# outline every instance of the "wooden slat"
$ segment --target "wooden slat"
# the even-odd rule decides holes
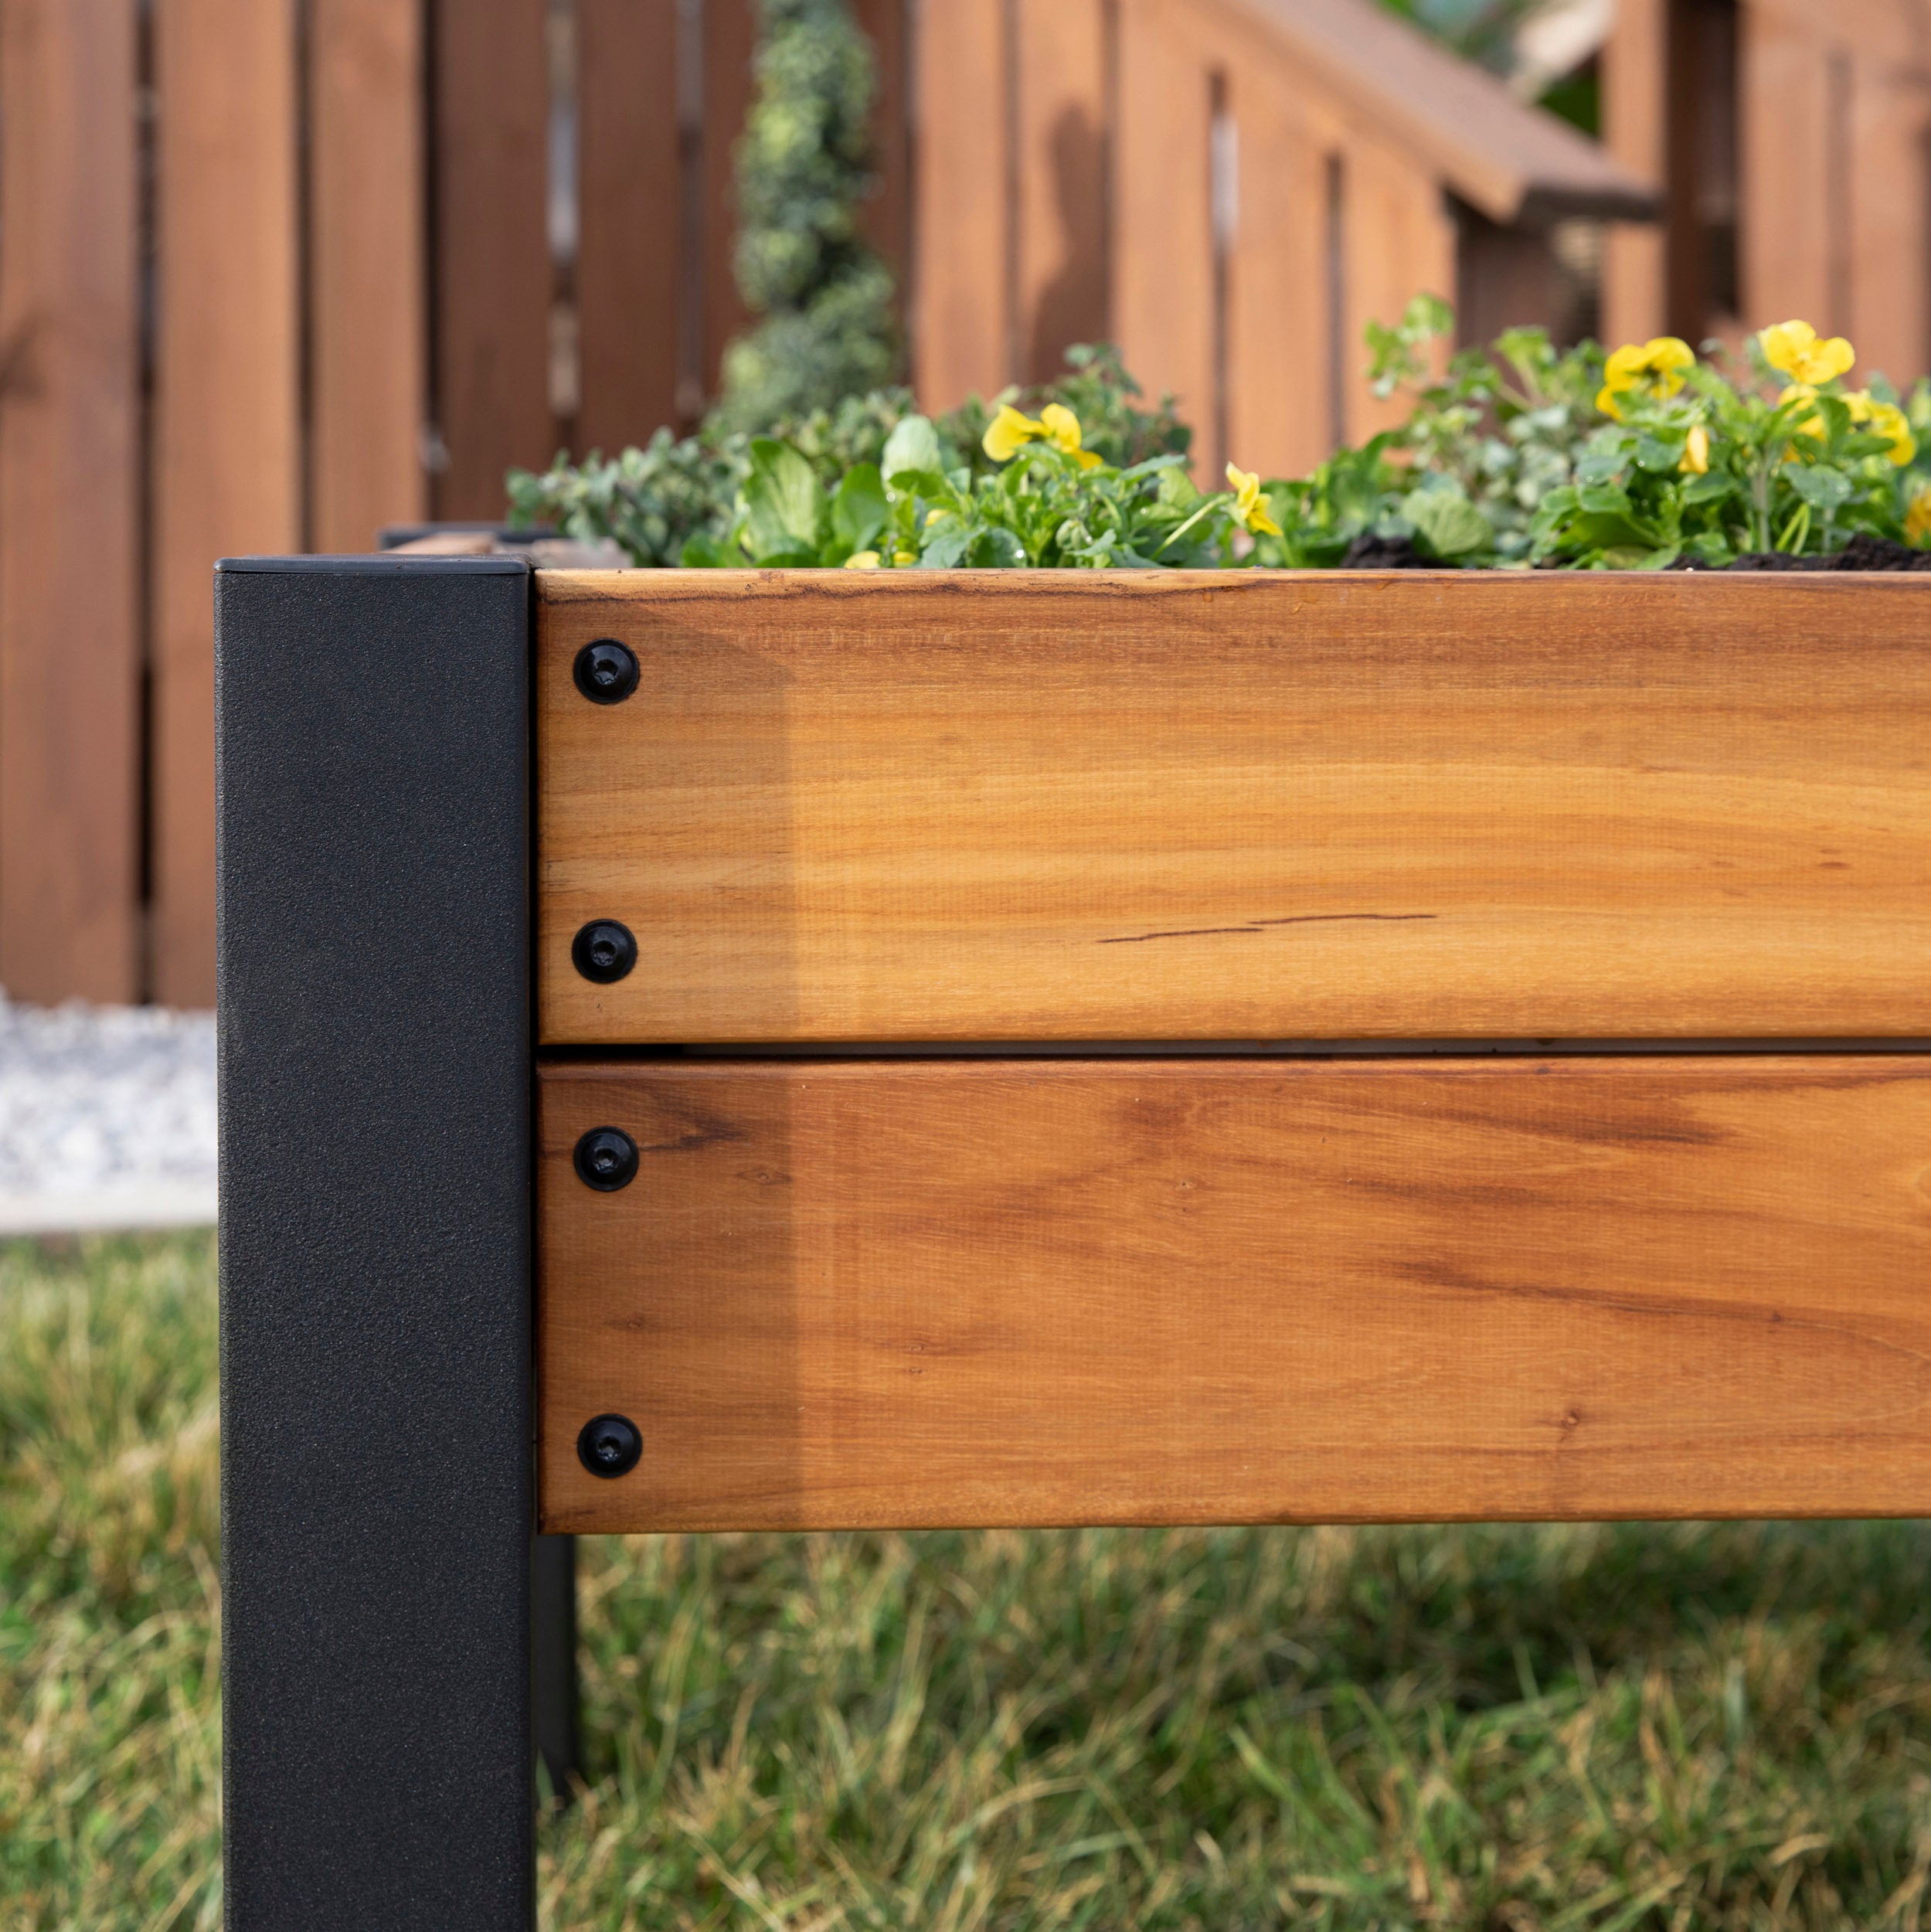
[[[880,254],[894,278],[903,306],[913,260],[912,213],[913,133],[908,90],[910,60],[909,0],[854,0],[854,15],[871,45],[878,85],[874,117],[874,158],[877,185],[861,213],[862,228],[866,241]]]
[[[913,358],[921,403],[933,413],[955,407],[971,392],[991,396],[1011,378],[1006,361],[1006,209],[1003,124],[1005,75],[1001,17],[1005,0],[947,0],[944,5],[921,8],[915,50],[919,109],[919,148],[915,183]]]
[[[137,512],[139,437],[134,15],[126,0],[13,0],[0,12],[0,985],[16,998],[127,1001],[139,997]]]
[[[1107,247],[1107,118],[1102,0],[1023,0],[1018,12],[1018,111],[1021,148],[1019,302],[1025,379],[1042,383],[1063,373],[1067,345],[1107,339],[1110,327]]]
[[[416,0],[309,0],[310,539],[324,553],[369,549],[382,525],[420,521],[427,512],[429,492],[420,446],[427,413],[426,204],[420,189],[425,154],[423,26]]]
[[[165,270],[158,277],[153,691],[153,995],[168,1005],[212,1005],[214,990],[214,861],[212,564],[223,555],[302,549],[295,37],[291,0],[167,0],[154,19],[159,96],[158,230]]]
[[[1509,573],[729,574],[696,572],[539,577],[539,1021],[547,1042],[1909,1036],[1931,1032],[1931,586],[1911,577]],[[570,682],[575,651],[603,635],[628,642],[644,667],[637,695],[614,708],[587,703]],[[592,985],[569,962],[572,935],[597,917],[624,921],[641,949],[636,970],[613,986]]]
[[[543,1527],[559,1532],[777,1527],[1924,1513],[1931,1505],[1931,1062],[1911,1056],[1552,1060],[560,1063],[540,1079],[540,1475]],[[592,1193],[571,1172],[576,1139],[605,1125],[633,1136],[641,1172],[621,1192]],[[607,1411],[634,1420],[645,1447],[634,1474],[606,1481],[580,1467],[577,1431]]]
[[[758,30],[754,0],[703,0],[704,120],[702,149],[704,376],[708,393],[713,397],[719,392],[723,352],[752,319],[736,282],[734,260],[737,216],[736,153],[753,94],[753,66]]]
[[[1602,132],[1609,151],[1641,176],[1661,184],[1667,168],[1666,123],[1668,73],[1664,49],[1669,0],[1618,0],[1612,30],[1601,59]],[[1665,318],[1664,234],[1659,224],[1612,223],[1606,239],[1601,294],[1602,333],[1608,344],[1644,341],[1664,332]]]
[[[505,474],[510,467],[546,468],[556,449],[549,378],[552,280],[545,218],[549,90],[544,0],[435,0],[434,54],[437,285],[436,400],[448,462],[433,492],[437,515],[455,519],[496,519],[505,513]]]
[[[613,452],[638,444],[676,418],[682,208],[676,69],[677,0],[577,0],[580,236],[576,281],[582,382],[576,438],[579,447]]]

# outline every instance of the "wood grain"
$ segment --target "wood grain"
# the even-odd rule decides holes
[[[676,420],[682,194],[677,91],[677,0],[577,0],[580,243],[576,281],[581,360],[581,398],[576,422],[577,447],[615,454],[627,444],[645,444],[657,428]]]
[[[1907,1036],[1931,1032],[1931,583],[1907,577],[1389,574],[657,573],[539,577],[539,1026],[547,1043]],[[606,635],[627,641],[644,666],[637,695],[607,709],[579,697],[569,669],[582,644]],[[633,929],[640,963],[614,986],[593,986],[569,965],[572,935],[604,917]]]
[[[428,413],[427,197],[413,188],[422,180],[427,149],[423,19],[416,0],[310,0],[308,27],[310,543],[322,553],[370,549],[382,526],[420,522],[427,513],[428,493],[421,440]]]
[[[0,11],[0,984],[16,999],[127,1002],[141,998],[141,910],[139,901],[138,491],[140,437],[134,14],[124,0],[12,0]]]
[[[158,1002],[184,1007],[213,1005],[215,939],[212,563],[223,555],[301,551],[304,543],[296,23],[294,0],[169,0],[154,12],[158,95],[158,223],[165,271],[159,275],[155,400],[155,563],[152,674],[153,890],[151,993]]]
[[[560,1063],[540,1075],[539,1317],[542,1516],[549,1530],[1926,1513],[1931,1500],[1931,1060],[1874,1055],[1510,1060]],[[583,1471],[573,1444],[586,1420],[613,1410],[638,1423],[646,1448],[635,1473],[606,1481]],[[579,1135],[620,1127],[641,1149],[640,1174],[620,1193],[592,1193],[570,1168]]]
[[[550,84],[544,0],[433,0],[435,118],[436,403],[447,462],[433,491],[436,515],[447,519],[500,519],[506,510],[505,473],[511,466],[546,468],[557,446],[549,383],[553,281],[545,208]]]

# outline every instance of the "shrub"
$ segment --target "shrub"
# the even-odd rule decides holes
[[[739,224],[735,267],[741,293],[760,322],[726,351],[719,427],[745,431],[821,408],[890,382],[899,363],[891,276],[858,233],[859,207],[872,185],[869,120],[876,87],[872,56],[845,0],[761,0],[761,35],[756,66],[756,93],[737,156]]]

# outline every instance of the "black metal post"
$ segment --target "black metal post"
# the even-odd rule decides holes
[[[580,1693],[576,1655],[576,1539],[570,1536],[538,1537],[532,1546],[532,1718],[536,1753],[555,1797],[567,1803],[581,1772],[580,1739]]]
[[[529,575],[519,560],[246,559],[220,565],[216,578],[222,1243],[226,1916],[231,1932],[526,1932],[533,1922],[530,1364],[531,1025],[528,769]]]

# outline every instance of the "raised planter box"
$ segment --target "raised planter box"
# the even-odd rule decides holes
[[[1931,1512],[1931,581],[1869,577],[529,574],[515,562],[267,561],[225,568],[220,590],[229,1923],[527,1923],[529,1530],[897,1525]]]

